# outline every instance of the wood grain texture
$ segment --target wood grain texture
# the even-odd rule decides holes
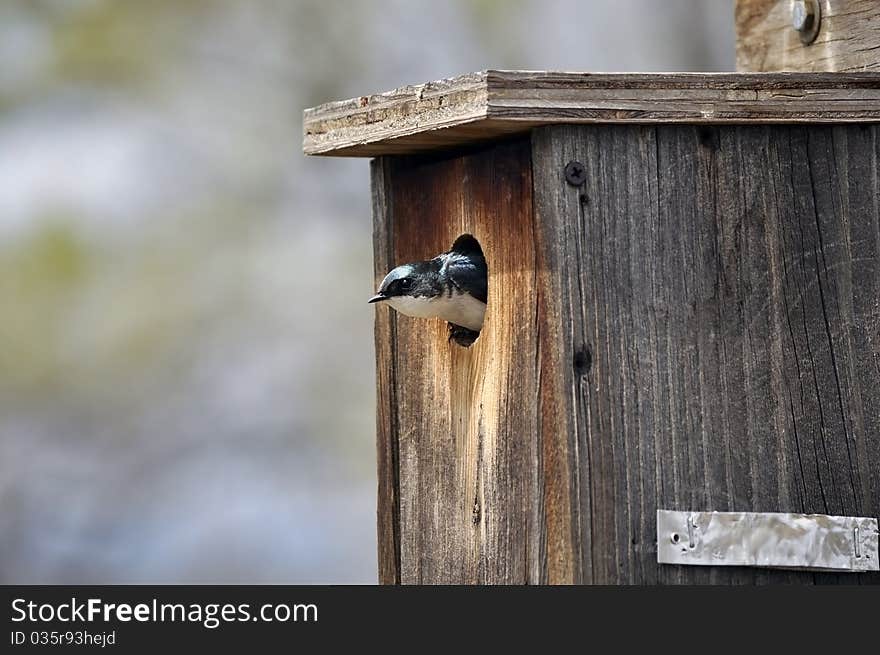
[[[820,32],[810,45],[804,45],[792,25],[792,0],[737,0],[735,15],[737,38],[737,69],[741,71],[769,71],[846,72],[880,70],[880,4],[875,0],[822,0]]]
[[[470,123],[486,117],[486,72],[480,72],[419,85],[408,85],[388,92],[328,103],[303,111],[303,149],[306,154],[335,154],[349,156],[362,151],[363,146],[393,139],[430,141],[434,139],[442,140],[451,136],[446,128],[455,127],[458,134],[476,136],[480,130],[469,127]],[[363,153],[358,156],[373,156],[383,154],[398,154],[416,151],[408,148],[394,148],[382,150],[373,148],[369,153]],[[431,131],[440,130],[439,135],[424,135],[428,125]]]
[[[533,546],[534,478],[536,469],[538,333],[535,328],[535,268],[529,140],[521,140],[450,158],[410,157],[380,159],[373,167],[374,209],[377,283],[393,264],[429,258],[448,249],[460,233],[472,233],[480,242],[486,254],[490,277],[487,313],[481,336],[470,349],[449,342],[445,322],[405,317],[384,306],[377,307],[376,330],[380,443],[379,466],[380,562],[399,561],[399,576],[392,575],[393,566],[384,564],[383,582],[422,583],[526,583],[537,549]],[[399,529],[395,534],[393,516],[399,511]]]
[[[392,346],[396,339],[396,324],[393,316],[386,312],[376,312],[375,329],[377,408],[377,505],[378,579],[380,584],[400,584],[400,544],[399,447],[395,407],[397,403],[396,354]],[[378,281],[394,266],[394,222],[389,199],[391,195],[389,161],[384,158],[371,161],[372,197],[372,214],[383,219],[374,221],[374,275]]]
[[[414,153],[455,148],[486,142],[551,124],[635,123],[640,124],[698,123],[703,124],[748,123],[814,123],[880,121],[880,73],[814,74],[786,73],[746,73],[604,74],[504,71],[488,71],[423,85],[406,87],[387,93],[327,104],[303,112],[304,153],[315,155],[365,156]]]
[[[554,566],[574,582],[650,583],[880,582],[879,574],[849,575],[719,567],[679,567],[656,564],[655,509],[773,511],[875,516],[880,512],[880,186],[877,166],[880,132],[875,126],[572,126],[537,129],[533,137],[534,199],[541,324],[541,416],[555,416],[555,430],[542,432],[543,486],[557,489],[545,497],[544,513],[565,515],[559,524],[548,519],[545,542],[559,560]],[[586,183],[579,188],[567,184],[562,170],[574,159],[586,165]]]

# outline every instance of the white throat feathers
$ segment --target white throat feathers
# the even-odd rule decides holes
[[[387,303],[399,312],[409,316],[421,318],[439,318],[453,324],[475,331],[481,330],[486,309],[486,304],[476,299],[468,293],[456,291],[451,294],[444,294],[434,297],[427,297],[398,296],[387,299]]]

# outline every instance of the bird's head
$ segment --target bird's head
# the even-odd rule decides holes
[[[438,284],[439,274],[438,266],[432,266],[432,262],[418,262],[416,263],[402,264],[389,272],[382,281],[376,294],[368,302],[373,303],[406,297],[432,299],[442,294],[442,287]]]

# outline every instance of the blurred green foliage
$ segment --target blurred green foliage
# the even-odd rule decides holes
[[[90,253],[87,246],[77,237],[74,224],[60,219],[42,220],[38,228],[19,239],[3,243],[0,251],[0,330],[0,390],[37,388],[50,383],[59,358],[58,347],[66,313],[89,271]]]

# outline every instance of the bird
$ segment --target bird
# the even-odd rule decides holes
[[[421,318],[439,318],[449,323],[450,337],[463,345],[467,345],[474,340],[482,328],[487,304],[488,283],[487,264],[479,243],[475,237],[469,234],[463,234],[456,239],[449,251],[440,254],[429,260],[402,264],[391,270],[382,281],[376,294],[368,300],[369,304],[383,302],[404,315]]]

